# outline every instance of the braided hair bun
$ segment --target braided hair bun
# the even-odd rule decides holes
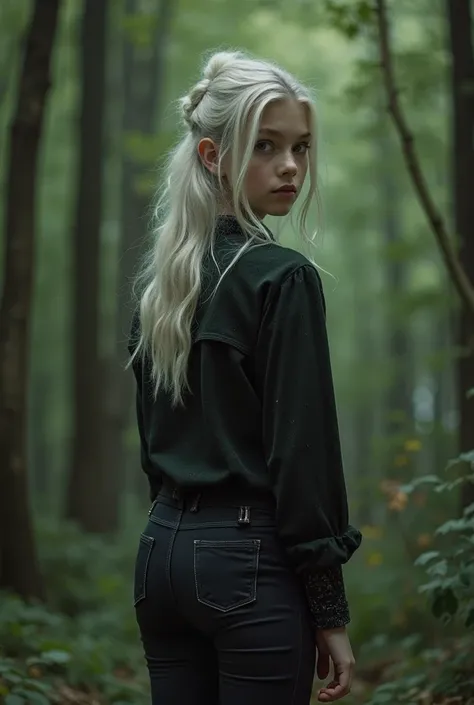
[[[193,125],[193,114],[209,90],[212,81],[220,75],[226,68],[230,66],[237,60],[244,57],[241,52],[231,52],[223,51],[215,54],[211,57],[204,69],[202,78],[181,101],[181,108],[184,120],[191,128]]]

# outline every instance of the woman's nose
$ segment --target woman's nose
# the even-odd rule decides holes
[[[284,156],[280,165],[280,173],[285,174],[296,174],[298,169],[293,153]]]

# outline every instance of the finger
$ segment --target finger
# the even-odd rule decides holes
[[[340,683],[332,682],[327,686],[319,691],[318,698],[319,702],[333,702],[338,700],[342,698],[350,692],[347,687],[343,687]]]
[[[317,668],[317,672],[318,678],[322,680],[327,678],[329,674],[330,668],[330,659],[329,654],[325,653],[319,649],[318,651]]]

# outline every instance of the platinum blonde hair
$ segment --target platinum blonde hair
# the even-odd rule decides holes
[[[201,289],[201,267],[204,255],[210,251],[214,257],[215,222],[225,203],[231,201],[230,205],[246,237],[246,242],[220,277],[217,286],[228,271],[250,245],[262,245],[272,241],[269,233],[252,211],[243,187],[248,166],[253,153],[262,114],[268,104],[281,99],[295,99],[307,107],[312,131],[316,128],[315,110],[310,93],[290,74],[272,63],[252,58],[241,52],[224,52],[212,54],[203,70],[203,77],[179,103],[185,126],[185,134],[170,155],[166,167],[166,183],[155,209],[156,222],[154,244],[137,279],[142,292],[140,298],[140,334],[129,364],[138,356],[149,358],[155,395],[162,389],[171,394],[173,405],[184,404],[184,393],[190,391],[187,376],[187,364],[192,344],[191,327]],[[316,140],[313,135],[309,152],[309,188],[299,214],[299,230],[304,241],[311,245],[314,239],[306,230],[306,221],[311,202],[317,194],[316,165]],[[217,174],[213,174],[203,165],[198,153],[198,144],[206,136],[219,144],[219,161]],[[232,194],[221,177],[221,162],[227,154],[231,155]]]

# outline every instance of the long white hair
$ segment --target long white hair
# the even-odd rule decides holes
[[[250,57],[241,52],[224,52],[212,54],[203,70],[203,77],[179,103],[186,133],[170,155],[167,163],[165,185],[155,209],[156,223],[153,245],[137,278],[140,289],[140,334],[129,364],[138,356],[149,359],[155,395],[162,389],[171,394],[173,405],[183,404],[183,393],[188,390],[187,365],[192,343],[191,328],[201,289],[201,267],[204,254],[213,251],[216,219],[228,194],[228,188],[221,177],[220,166],[226,154],[231,154],[232,209],[246,237],[246,242],[220,277],[219,282],[233,264],[250,245],[266,243],[271,239],[269,233],[252,211],[242,187],[257,137],[261,116],[266,106],[273,101],[290,98],[299,101],[307,107],[313,131],[316,127],[314,104],[309,91],[290,74],[272,63]],[[299,214],[299,230],[303,240],[312,244],[313,236],[306,230],[306,220],[311,203],[317,192],[316,165],[316,140],[314,134],[309,152],[309,187]],[[203,165],[198,153],[198,144],[203,137],[212,138],[219,146],[219,161],[217,174],[213,174]]]

